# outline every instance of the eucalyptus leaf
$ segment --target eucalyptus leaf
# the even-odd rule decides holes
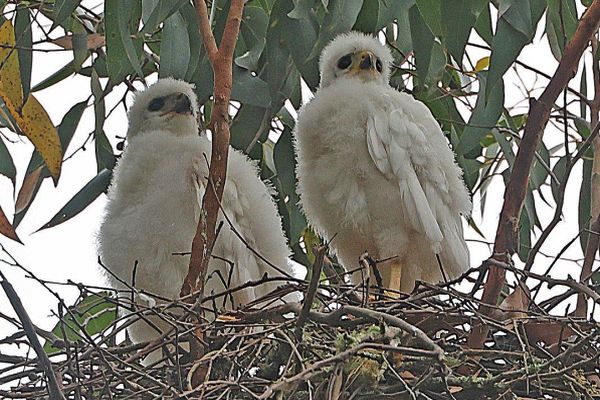
[[[65,222],[77,215],[88,206],[104,192],[108,189],[112,176],[112,171],[108,169],[105,169],[101,171],[93,178],[64,205],[51,219],[51,220],[42,226],[38,231],[50,228],[56,226]]]

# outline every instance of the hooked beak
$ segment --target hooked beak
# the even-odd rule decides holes
[[[350,74],[357,74],[363,71],[376,71],[375,63],[376,57],[372,52],[364,50],[353,53],[352,58],[353,58],[352,63],[350,70]]]
[[[192,115],[192,105],[190,99],[185,94],[181,93],[176,93],[166,96],[164,99],[165,104],[163,107],[164,111],[160,116],[175,114],[187,114]]]

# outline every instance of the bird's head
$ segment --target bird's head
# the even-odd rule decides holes
[[[363,82],[376,81],[386,84],[389,82],[390,66],[393,60],[390,50],[384,45],[379,42],[377,38],[360,32],[348,32],[337,36],[323,49],[320,59],[321,88],[327,87],[337,79],[343,77],[363,80]]]
[[[158,81],[145,90],[137,93],[129,112],[129,125],[127,134],[128,140],[144,131],[159,130],[167,130],[177,136],[198,135],[198,123],[197,119],[198,111],[197,98],[193,90],[193,85],[183,81],[170,78],[165,78]]]

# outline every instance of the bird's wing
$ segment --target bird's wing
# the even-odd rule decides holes
[[[443,171],[439,171],[442,175],[436,179],[435,174],[418,173],[423,170],[438,167],[434,165],[422,165],[428,160],[419,160],[420,146],[428,146],[423,126],[416,123],[400,109],[385,110],[381,109],[372,109],[367,120],[367,143],[369,153],[378,170],[382,172],[390,181],[394,181],[398,186],[400,193],[405,216],[411,227],[427,237],[434,252],[440,254],[442,241],[444,237],[443,232],[441,212],[449,213],[449,205],[445,203],[439,191],[438,184],[442,184],[442,191],[445,182],[434,182],[443,178]]]

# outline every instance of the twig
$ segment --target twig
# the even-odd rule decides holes
[[[308,318],[309,313],[318,288],[325,255],[328,247],[324,245],[318,248],[314,263],[313,264],[311,279],[305,296],[303,300],[303,305],[297,321],[297,326],[296,330],[297,334],[297,338],[301,338],[302,329]]]
[[[493,258],[504,261],[517,251],[517,242],[520,216],[528,186],[531,167],[538,147],[543,135],[544,128],[548,121],[553,104],[575,74],[581,57],[590,40],[597,31],[600,24],[600,0],[594,0],[580,20],[576,30],[566,47],[558,67],[548,85],[538,100],[531,99],[529,114],[522,141],[516,156],[511,176],[505,190],[504,201],[496,234]],[[489,305],[495,305],[505,281],[505,269],[491,267],[484,288],[482,303]],[[488,332],[488,328],[477,323],[473,328],[468,340],[469,347],[476,348],[481,348]],[[485,305],[480,311],[487,315],[491,310]]]
[[[58,381],[49,359],[38,339],[35,328],[20,299],[13,287],[8,281],[3,273],[0,270],[0,284],[22,324],[24,330],[30,343],[34,349],[38,358],[38,366],[43,370],[48,381],[48,388],[50,399],[65,399],[61,390],[61,386]]]

